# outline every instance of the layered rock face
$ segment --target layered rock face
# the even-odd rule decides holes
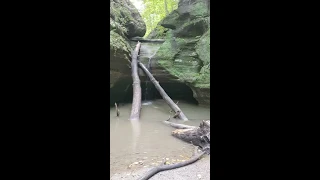
[[[183,99],[193,96],[200,105],[210,106],[210,17],[209,0],[179,0],[178,8],[164,18],[150,34],[147,39],[165,39],[165,43],[143,43],[140,53],[146,52],[158,46],[161,46],[153,56],[153,52],[146,55],[141,54],[140,61],[147,65],[150,57],[152,56],[151,64],[151,71],[154,76],[172,98]],[[110,16],[110,88],[110,106],[119,101],[130,100],[130,97],[125,97],[132,95],[132,84],[130,64],[131,52],[137,42],[129,42],[129,38],[136,37],[143,37],[146,31],[146,27],[140,15],[135,7],[131,4],[129,0],[112,0],[110,8],[111,13]],[[145,90],[144,81],[148,80],[141,71],[139,72],[143,91]]]
[[[146,26],[141,17],[138,11],[134,6],[129,0],[111,0],[110,5],[110,92],[110,104],[114,104],[115,101],[121,101],[126,92],[128,85],[131,84],[131,70],[129,67],[131,56],[132,47],[130,46],[128,38],[136,36],[144,36],[146,30]]]
[[[175,10],[162,20],[154,30],[150,34],[147,38],[165,39],[166,41],[162,44],[160,48],[153,58],[155,62],[153,73],[155,78],[167,83],[180,82],[186,84],[192,89],[194,98],[198,101],[199,104],[209,106],[210,104],[210,17],[209,0],[179,0],[178,9]]]

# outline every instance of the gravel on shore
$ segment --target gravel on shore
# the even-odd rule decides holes
[[[149,179],[151,180],[199,180],[197,179],[205,180],[209,180],[210,178],[210,157],[208,156],[203,156],[205,157],[201,159],[196,162],[186,166],[179,168],[160,172]],[[114,180],[137,180],[148,171],[152,168],[144,168],[134,172],[124,172],[119,174],[115,174],[109,179]]]

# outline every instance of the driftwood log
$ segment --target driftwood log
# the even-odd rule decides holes
[[[140,81],[138,73],[138,63],[137,65],[138,60],[138,56],[141,44],[142,43],[138,42],[135,48],[135,49],[132,53],[131,69],[132,73],[133,85],[133,97],[131,113],[129,120],[139,120],[140,116],[141,106],[141,90]]]
[[[169,119],[165,121],[164,122],[164,123],[169,125],[175,128],[180,129],[191,129],[198,128],[196,126],[192,126],[186,125],[175,123],[169,122],[170,118],[169,116]]]
[[[176,114],[176,116],[180,118],[182,120],[187,121],[188,119],[184,114],[180,108],[179,108],[177,104],[174,103],[172,99],[171,99],[160,85],[158,81],[156,81],[156,80],[146,67],[140,62],[138,63],[140,67],[146,74],[159,92],[162,97],[169,106]]]
[[[139,180],[147,180],[159,172],[163,171],[182,167],[190,164],[195,162],[201,158],[204,154],[210,154],[210,120],[204,121],[204,120],[201,122],[199,127],[169,122],[170,118],[170,115],[168,120],[164,121],[164,123],[173,127],[177,129],[172,132],[172,135],[184,141],[189,142],[196,146],[196,148],[193,156],[188,160],[184,162],[179,163],[170,165],[165,165],[165,163],[152,169],[142,176]],[[197,147],[200,147],[202,150],[202,152],[198,154]]]
[[[210,154],[210,120],[205,121],[204,119],[201,123],[199,127],[194,126],[190,126],[176,123],[169,122],[167,119],[164,123],[173,127],[177,129],[173,131],[172,132],[172,136],[173,136],[180,139],[184,141],[200,147],[200,148],[208,154]]]
[[[144,175],[138,180],[147,180],[159,172],[172,169],[179,168],[193,163],[200,159],[205,153],[205,152],[198,153],[196,147],[194,155],[188,160],[186,161],[175,164],[169,165],[161,165],[154,168],[149,171]]]

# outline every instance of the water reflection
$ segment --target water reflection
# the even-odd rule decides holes
[[[133,121],[129,121],[131,122],[132,130],[132,152],[136,152],[137,150],[137,144],[139,139],[140,133],[140,122],[139,120],[135,120]]]
[[[128,121],[131,110],[131,104],[125,104],[120,106],[120,110],[121,112],[120,117],[116,117],[114,106],[110,108],[110,173],[113,174],[127,171],[128,166],[132,163],[142,161],[144,165],[133,165],[130,170],[136,170],[145,166],[154,166],[157,161],[162,161],[162,158],[166,157],[172,159],[182,159],[180,155],[187,157],[191,156],[193,152],[193,147],[190,145],[176,138],[172,137],[171,133],[174,129],[163,124],[162,121],[168,119],[170,109],[164,100],[154,100],[151,104],[142,106],[141,113],[139,121]],[[205,119],[210,119],[210,109],[179,101],[179,106],[184,112],[190,121],[185,123],[189,125],[199,125],[200,122]],[[172,119],[172,122],[182,123],[179,120]],[[147,103],[147,101],[142,103]]]

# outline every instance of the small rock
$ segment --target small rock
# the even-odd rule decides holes
[[[201,175],[199,174],[196,176],[200,179],[201,179]]]

